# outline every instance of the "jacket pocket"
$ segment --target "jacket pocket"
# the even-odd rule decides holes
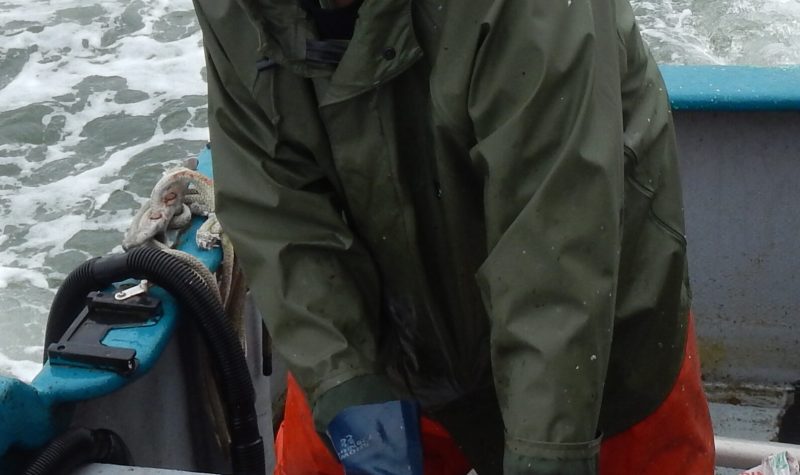
[[[681,200],[673,202],[671,197],[681,190],[671,190],[680,186],[677,181],[664,184],[662,189],[656,188],[646,176],[638,173],[636,159],[632,151],[626,149],[626,160],[622,240],[616,310],[617,323],[642,315],[672,315],[679,310],[676,306],[684,300],[683,294],[687,291],[686,239],[682,231],[682,223],[664,218],[659,210],[663,210],[669,216],[681,216]],[[653,178],[652,183],[659,183]]]
[[[659,181],[654,178],[645,178],[638,168],[638,159],[635,152],[626,145],[625,150],[625,182],[624,215],[623,223],[626,228],[629,226],[638,227],[642,225],[645,218],[675,240],[684,248],[687,244],[685,236],[682,230],[682,223],[671,223],[657,212],[656,202],[660,191],[654,184]],[[681,202],[675,202],[673,206],[682,207]],[[678,186],[676,181],[675,186]]]

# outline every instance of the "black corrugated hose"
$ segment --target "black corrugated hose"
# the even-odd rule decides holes
[[[266,471],[263,443],[258,427],[255,406],[255,393],[243,350],[236,334],[226,317],[221,303],[192,268],[176,257],[155,248],[139,247],[128,252],[90,260],[75,269],[65,280],[56,295],[49,315],[45,339],[45,348],[59,339],[85,305],[86,297],[89,292],[104,289],[111,284],[128,278],[145,279],[165,289],[179,301],[186,314],[192,315],[204,339],[221,378],[220,390],[226,409],[231,439],[231,453],[234,473],[245,475],[264,475]]]
[[[91,463],[109,463],[123,465],[131,464],[131,459],[128,449],[117,434],[106,429],[91,430],[84,428],[73,428],[54,438],[37,456],[25,471],[23,475],[68,475],[81,466]]]

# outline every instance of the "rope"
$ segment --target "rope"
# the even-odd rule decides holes
[[[236,264],[233,246],[228,236],[224,233],[214,211],[214,193],[212,180],[196,171],[196,160],[188,160],[186,166],[169,169],[154,187],[149,198],[135,215],[123,241],[123,248],[127,250],[139,246],[155,247],[175,256],[188,264],[197,275],[219,299],[246,353],[243,316],[247,288],[240,268]],[[202,250],[218,246],[222,247],[223,257],[219,271],[219,280],[205,265],[192,255],[174,248],[176,239],[170,239],[171,234],[175,237],[190,224],[193,216],[206,216],[206,220],[196,233],[197,244]],[[214,426],[217,441],[226,456],[230,442],[230,435],[227,428],[226,416],[218,390],[217,379],[207,366],[199,371],[203,382],[207,412]],[[202,345],[195,345],[199,352],[204,353]]]
[[[221,226],[214,212],[214,200],[213,183],[209,178],[190,168],[178,167],[167,171],[154,187],[149,198],[135,215],[123,241],[123,246],[126,250],[139,246],[147,246],[159,248],[179,258],[191,266],[219,298],[221,303],[227,308],[234,309],[244,304],[228,303],[231,296],[235,270],[233,245],[227,235],[223,234]],[[185,229],[196,215],[204,216],[208,219],[198,230],[196,239],[199,247],[207,250],[218,245],[222,247],[223,259],[220,268],[220,283],[200,261],[190,254],[174,249],[174,240],[169,239],[170,232]],[[229,314],[236,330],[243,338],[243,326],[241,320],[241,315]]]

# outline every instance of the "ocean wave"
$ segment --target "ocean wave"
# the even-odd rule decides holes
[[[36,376],[42,368],[42,364],[34,361],[26,360],[18,360],[12,359],[0,352],[0,375],[8,376],[27,382],[31,382]]]

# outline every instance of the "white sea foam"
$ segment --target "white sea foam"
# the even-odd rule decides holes
[[[191,10],[191,1],[149,1],[140,11],[144,27],[101,48],[101,40],[119,18],[127,2],[107,1],[96,3],[106,11],[88,25],[66,20],[56,21],[56,12],[87,5],[80,1],[24,1],[0,13],[0,24],[22,19],[43,25],[41,32],[34,28],[3,38],[3,48],[35,49],[17,77],[0,91],[0,112],[32,104],[43,104],[54,109],[42,119],[46,125],[55,115],[66,119],[59,142],[47,147],[43,161],[21,160],[16,156],[0,157],[0,163],[13,163],[20,168],[20,177],[36,173],[45,165],[70,158],[80,167],[80,160],[72,149],[85,140],[84,127],[93,120],[118,114],[133,116],[148,116],[166,102],[189,94],[204,95],[205,86],[200,74],[203,61],[199,31],[186,38],[168,43],[160,43],[150,37],[155,21],[171,11]],[[205,140],[208,134],[202,127],[163,134],[159,130],[145,142],[110,153],[103,163],[52,182],[33,186],[20,185],[12,189],[0,191],[0,197],[5,200],[3,223],[31,223],[31,211],[41,206],[55,212],[88,197],[94,208],[101,206],[114,190],[121,189],[125,182],[108,180],[135,154],[174,138],[189,140]],[[90,93],[84,108],[76,112],[69,112],[69,103],[58,103],[52,98],[76,93],[75,87],[84,79],[93,76],[118,76],[127,80],[127,88],[145,92],[150,98],[130,104],[116,104],[112,99],[115,91],[101,91]],[[71,216],[66,224],[63,219],[49,221],[52,226],[67,224],[68,228],[58,227],[61,239],[66,232],[93,225]],[[40,235],[31,234],[23,249],[46,244],[50,241]],[[3,149],[22,151],[32,148],[26,144],[2,144]],[[47,60],[56,54],[62,58],[54,62]],[[3,177],[7,183],[14,177]]]
[[[800,3],[796,0],[633,0],[634,10],[643,36],[651,46],[657,59],[661,62],[679,64],[735,64],[769,66],[773,65],[800,64]]]
[[[6,288],[11,283],[21,283],[36,286],[42,288],[47,288],[49,287],[46,279],[42,273],[21,268],[8,267],[0,266],[0,288]]]
[[[41,369],[42,364],[34,361],[24,360],[16,360],[9,358],[0,351],[0,375],[9,376],[28,382],[32,381]]]

